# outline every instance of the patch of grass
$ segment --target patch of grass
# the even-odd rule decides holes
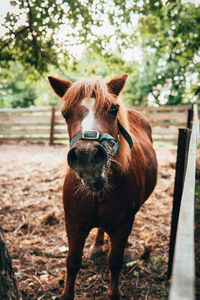
[[[173,147],[177,146],[177,143],[175,142],[161,141],[154,141],[153,144],[155,147],[172,147],[173,145]]]
[[[150,258],[150,263],[151,263],[153,268],[156,269],[157,269],[158,272],[162,272],[165,268],[166,266],[166,262],[164,258],[162,256],[158,255],[158,256],[154,258]]]
[[[156,280],[157,284],[152,284],[151,289],[152,292],[153,290],[153,293],[159,295],[160,298],[158,299],[163,300],[167,300],[169,295],[169,285],[170,287],[169,281],[168,281],[166,276],[167,266],[166,258],[162,256],[158,255],[157,257],[151,258],[149,260],[150,267],[152,271],[152,272],[158,274],[156,275],[157,279]]]
[[[168,281],[165,281],[165,286],[163,290],[163,294],[161,300],[168,300],[169,296],[169,288],[170,286]]]

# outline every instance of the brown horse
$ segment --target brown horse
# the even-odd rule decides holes
[[[110,288],[108,292],[108,299],[118,300],[120,296],[118,285],[119,275],[122,267],[124,250],[133,224],[135,214],[154,189],[157,178],[157,164],[155,152],[152,146],[151,129],[148,121],[139,113],[132,109],[126,110],[119,95],[125,84],[128,75],[125,74],[106,83],[99,77],[83,79],[75,84],[55,77],[49,77],[50,84],[57,95],[63,98],[64,102],[62,113],[67,123],[70,142],[70,149],[68,153],[68,167],[63,189],[63,198],[66,228],[69,245],[69,250],[66,261],[67,269],[67,276],[62,296],[63,300],[74,300],[74,286],[77,273],[81,265],[82,255],[85,240],[91,229],[95,227],[99,228],[92,250],[91,256],[94,258],[102,252],[102,247],[105,231],[110,238],[110,247],[108,255],[108,264],[110,275]]]

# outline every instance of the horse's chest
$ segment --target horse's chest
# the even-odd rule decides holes
[[[104,227],[103,228],[107,227],[112,226],[116,223],[116,224],[130,215],[130,212],[134,213],[133,212],[131,202],[121,201],[123,199],[117,198],[116,200],[113,196],[113,199],[109,199],[109,201],[102,202],[99,206],[98,210],[98,214],[100,226]]]
[[[114,225],[114,223],[118,223],[120,220],[124,219],[129,215],[132,208],[131,203],[129,204],[125,202],[118,198],[114,197],[98,198],[100,197],[87,197],[80,199],[81,198],[74,199],[73,204],[67,206],[67,215],[75,221],[81,225],[89,227],[101,227],[106,228]]]

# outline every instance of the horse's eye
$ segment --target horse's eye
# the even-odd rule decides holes
[[[117,114],[119,110],[119,105],[117,104],[115,105],[113,104],[110,109],[110,113],[114,115],[118,115]]]

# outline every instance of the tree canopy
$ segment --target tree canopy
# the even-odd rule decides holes
[[[197,101],[200,91],[199,81],[200,57],[200,6],[194,1],[181,0],[177,1],[155,0],[132,1],[128,0],[73,0],[12,0],[11,4],[16,8],[15,12],[8,12],[2,25],[5,33],[0,39],[0,68],[10,72],[8,62],[21,63],[25,69],[30,71],[28,76],[37,79],[38,74],[45,77],[51,65],[54,69],[71,79],[77,79],[77,77],[95,74],[110,78],[122,72],[128,72],[129,80],[125,92],[126,100],[131,104],[137,105],[144,104],[177,104]],[[0,89],[6,88],[5,82]]]

